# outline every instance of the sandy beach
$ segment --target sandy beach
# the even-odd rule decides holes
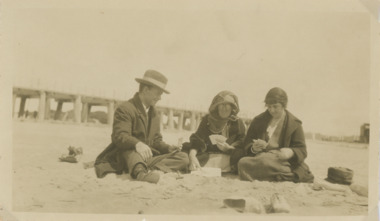
[[[110,142],[111,127],[100,125],[78,125],[46,122],[42,123],[13,121],[13,210],[20,212],[100,213],[141,214],[219,215],[223,214],[238,215],[257,215],[253,213],[240,213],[233,209],[223,207],[223,199],[231,197],[253,198],[259,201],[267,208],[271,197],[275,192],[281,194],[291,206],[291,212],[282,215],[366,215],[368,208],[368,198],[357,194],[349,190],[343,192],[324,189],[315,190],[315,184],[297,184],[289,182],[280,183],[239,181],[235,176],[219,177],[204,177],[186,174],[181,179],[177,179],[179,175],[173,173],[163,174],[158,184],[151,184],[131,180],[128,174],[119,175],[111,174],[102,179],[97,179],[93,168],[85,169],[83,163],[94,161],[96,157]],[[368,149],[366,144],[331,143],[319,141],[307,140],[308,154],[306,161],[317,180],[323,180],[327,175],[327,167],[336,166],[347,167],[354,171],[354,183],[366,187],[368,186]],[[83,148],[83,154],[78,163],[60,162],[58,158],[62,155],[69,153],[67,149],[70,145]],[[183,137],[185,142],[192,132],[163,131],[165,142],[176,145],[178,138]]]

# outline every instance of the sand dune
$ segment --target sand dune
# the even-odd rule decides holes
[[[232,176],[226,177],[203,177],[187,174],[183,175],[183,179],[176,179],[178,175],[173,173],[163,174],[158,184],[150,184],[131,180],[128,174],[119,175],[111,174],[102,179],[97,179],[93,169],[84,169],[82,163],[92,161],[110,143],[111,128],[106,126],[93,126],[28,122],[22,122],[14,121],[13,129],[13,211],[34,212],[94,213],[153,214],[225,214],[256,215],[252,213],[240,213],[232,209],[223,207],[223,199],[233,196],[254,198],[260,201],[266,208],[273,193],[278,193],[285,197],[291,207],[291,213],[281,215],[366,215],[368,207],[368,199],[350,191],[343,192],[328,190],[313,190],[313,184],[297,184],[288,182],[280,183],[240,181]],[[368,186],[368,150],[364,144],[348,144],[307,141],[309,155],[306,161],[318,180],[326,178],[328,166],[343,166],[354,170],[354,183],[364,186]],[[68,153],[67,149],[69,145],[83,148],[83,155],[78,163],[65,163],[58,160],[61,155]],[[179,137],[188,138],[191,132],[163,131],[164,138],[168,143],[176,144]]]

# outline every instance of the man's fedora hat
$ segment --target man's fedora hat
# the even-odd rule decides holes
[[[329,167],[328,170],[328,176],[325,180],[332,183],[342,184],[349,185],[352,183],[353,177],[353,172],[351,169],[342,167]]]
[[[147,70],[144,75],[143,78],[137,78],[135,79],[138,83],[143,84],[152,85],[157,87],[164,91],[165,93],[169,94],[170,92],[165,89],[166,85],[168,80],[167,79],[164,75],[157,71],[153,70]]]

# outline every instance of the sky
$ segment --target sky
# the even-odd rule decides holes
[[[167,9],[154,10],[135,8],[107,8],[103,9],[91,8],[35,8],[16,10],[12,13],[14,23],[11,33],[12,41],[13,81],[15,86],[24,86],[123,99],[131,98],[138,88],[135,78],[142,77],[146,69],[155,69],[169,78],[167,89],[172,93],[163,96],[158,105],[207,111],[213,97],[222,90],[230,90],[238,96],[241,109],[240,116],[252,118],[265,110],[264,99],[267,92],[273,87],[280,87],[286,91],[289,99],[288,110],[302,120],[305,131],[334,135],[359,135],[361,124],[369,122],[370,68],[370,16],[366,13],[319,11],[304,11],[226,10],[214,10],[207,8],[201,10]],[[34,101],[29,104],[31,109],[36,108],[38,104]]]

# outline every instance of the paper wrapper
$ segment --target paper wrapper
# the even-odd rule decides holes
[[[209,137],[211,142],[213,145],[217,144],[217,142],[224,142],[228,139],[227,138],[221,135],[210,135]]]

